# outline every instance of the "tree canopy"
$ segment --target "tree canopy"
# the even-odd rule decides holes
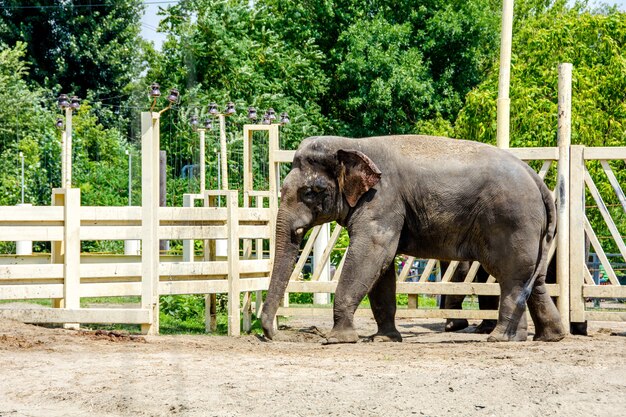
[[[0,43],[11,47],[19,40],[27,45],[25,58],[32,68],[30,78],[48,89],[56,90],[58,85],[65,92],[71,92],[85,98],[88,91],[97,92],[102,98],[112,94],[119,95],[139,76],[143,57],[138,46],[142,42],[140,36],[140,21],[143,8],[142,0],[74,0],[70,2],[62,0],[38,0],[26,2],[18,0],[0,0]]]
[[[519,28],[513,39],[513,48],[510,95],[511,99],[511,146],[556,146],[558,64],[566,62],[573,63],[572,120],[572,143],[594,146],[613,146],[626,144],[626,100],[626,79],[623,72],[626,67],[626,14],[614,11],[607,14],[594,13],[577,9],[560,9],[554,9],[529,20]],[[456,122],[456,136],[484,142],[495,143],[496,128],[495,123],[498,78],[497,63],[494,63],[485,80],[466,96],[466,104],[461,111]]]

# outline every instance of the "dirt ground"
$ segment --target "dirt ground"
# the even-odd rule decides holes
[[[278,341],[265,342],[257,337],[175,336],[131,337],[112,333],[42,328],[10,321],[0,321],[0,417],[35,416],[328,416],[626,416],[626,323],[592,323],[589,337],[571,336],[558,343],[487,343],[486,336],[469,333],[443,334],[443,320],[403,320],[398,323],[405,343],[360,343],[349,345],[322,346],[314,325],[324,331],[330,328],[331,322],[318,318],[309,320],[289,320]],[[374,328],[373,321],[358,318],[359,333],[367,336]]]

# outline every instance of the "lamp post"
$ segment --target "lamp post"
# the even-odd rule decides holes
[[[69,99],[67,94],[60,94],[58,98],[58,105],[65,113],[65,124],[62,119],[57,119],[56,126],[62,133],[62,188],[71,188],[72,176],[72,112],[80,108],[80,99],[75,95],[70,98]]]
[[[132,207],[132,156],[131,152],[127,149],[125,152],[128,157],[128,205]]]
[[[149,112],[142,112],[141,117],[142,145],[142,276],[141,307],[151,311],[151,323],[142,323],[142,332],[152,334],[158,333],[159,317],[159,267],[160,245],[158,233],[159,219],[158,212],[160,203],[161,183],[166,178],[160,178],[159,160],[160,156],[160,120],[161,114],[171,108],[179,99],[179,91],[173,87],[167,96],[168,106],[160,111],[154,111],[159,97],[161,96],[160,87],[156,82],[150,86],[149,97],[152,102]]]
[[[19,156],[21,161],[21,203],[16,206],[23,207],[30,207],[32,204],[25,204],[25,188],[24,165],[24,157],[23,152],[19,152]],[[32,241],[16,241],[16,255],[32,255]]]
[[[497,146],[501,148],[509,148],[510,138],[510,100],[509,96],[510,84],[511,58],[512,33],[513,21],[514,0],[503,0],[501,36],[500,62],[498,91],[497,110]]]
[[[25,184],[24,169],[24,156],[22,152],[21,153],[20,151],[19,156],[21,160],[21,204],[24,204]]]
[[[204,123],[203,127],[199,127],[198,116],[192,116],[190,121],[193,131],[197,131],[199,134],[199,161],[200,189],[200,193],[202,194],[206,191],[205,154],[205,134],[206,130],[212,129],[212,121],[207,118]]]
[[[220,154],[221,154],[219,166],[221,167],[221,182],[223,190],[227,190],[229,186],[228,183],[227,160],[226,134],[225,129],[225,117],[236,114],[235,104],[232,102],[228,102],[224,112],[219,112],[216,102],[209,103],[209,114],[213,117],[218,116],[220,135]]]

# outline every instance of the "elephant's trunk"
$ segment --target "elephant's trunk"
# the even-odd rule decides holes
[[[304,234],[304,229],[295,231],[292,231],[294,226],[287,212],[281,208],[278,212],[276,230],[276,248],[274,256],[274,261],[269,288],[267,294],[266,299],[263,305],[261,316],[261,322],[265,336],[272,340],[274,333],[273,321],[278,309],[279,304],[285,293],[289,280],[294,268],[297,256],[299,252],[300,243]]]

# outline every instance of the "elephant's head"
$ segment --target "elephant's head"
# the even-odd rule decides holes
[[[303,141],[294,158],[292,169],[286,177],[281,190],[281,200],[276,222],[275,239],[276,246],[274,262],[269,289],[263,308],[261,318],[264,333],[270,340],[273,336],[273,322],[280,301],[283,297],[299,251],[300,244],[307,231],[314,226],[335,220],[346,219],[352,209],[357,206],[362,196],[380,181],[381,172],[371,159],[360,151],[350,147],[352,140],[341,138],[321,138],[313,137]]]

